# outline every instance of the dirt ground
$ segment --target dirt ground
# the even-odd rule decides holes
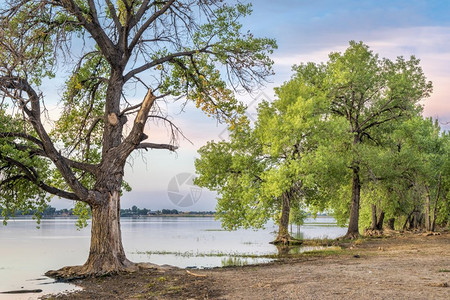
[[[389,238],[370,239],[343,245],[343,250],[319,252],[289,257],[271,264],[203,270],[164,269],[148,269],[133,273],[93,279],[75,281],[74,283],[83,287],[83,291],[67,295],[54,295],[49,299],[450,299],[450,232],[439,235],[427,236],[420,234],[404,234]]]

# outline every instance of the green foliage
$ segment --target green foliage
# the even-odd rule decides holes
[[[389,157],[385,149],[389,143],[389,137],[402,121],[417,115],[421,111],[420,100],[428,96],[432,88],[431,83],[427,82],[417,59],[412,56],[408,61],[399,56],[395,61],[381,59],[362,43],[351,42],[345,53],[330,53],[328,63],[317,65],[310,64],[297,67],[298,76],[310,76],[310,84],[316,92],[326,95],[328,109],[327,116],[329,128],[336,128],[336,133],[325,139],[319,140],[316,150],[308,158],[311,175],[308,183],[320,185],[323,196],[328,195],[328,207],[334,211],[339,223],[344,224],[349,215],[350,203],[352,187],[352,175],[356,170],[362,186],[362,205],[369,205],[380,200],[375,200],[379,196],[373,194],[373,187],[368,184],[389,176]],[[367,223],[368,207],[363,207],[363,225]]]
[[[234,91],[241,89],[249,91],[260,85],[272,72],[272,61],[269,57],[276,45],[273,39],[258,38],[243,30],[239,20],[251,14],[251,5],[224,3],[220,0],[202,1],[151,2],[124,0],[102,2],[78,0],[71,2],[51,2],[35,0],[26,2],[13,0],[7,2],[0,15],[2,28],[0,32],[0,92],[2,97],[0,111],[0,207],[5,216],[13,215],[13,211],[42,207],[50,196],[43,189],[44,184],[48,193],[80,200],[74,210],[79,217],[79,227],[85,226],[90,213],[87,204],[93,201],[88,195],[97,197],[118,191],[122,193],[132,189],[123,179],[123,167],[127,158],[147,138],[142,129],[129,132],[134,123],[128,119],[133,118],[140,112],[140,100],[135,100],[137,85],[142,85],[144,91],[152,90],[158,101],[183,100],[192,102],[208,115],[229,123],[230,127],[247,126],[243,113],[244,105],[235,98]],[[59,103],[63,110],[56,121],[43,120],[44,95],[38,91],[44,80],[66,76]],[[132,141],[133,149],[119,152],[124,156],[105,161],[105,155],[117,150],[132,134],[137,136]],[[143,119],[155,117],[168,121],[157,108],[157,102]],[[247,182],[253,183],[250,174]],[[250,165],[251,161],[245,161],[241,163]],[[134,95],[128,98],[130,90]]]
[[[235,229],[241,226],[245,228],[252,227],[262,227],[273,214],[272,199],[263,198],[264,196],[261,192],[261,188],[262,180],[260,176],[267,164],[267,160],[261,159],[260,155],[261,147],[256,141],[251,129],[247,124],[234,129],[231,133],[233,137],[231,142],[210,142],[199,150],[202,160],[196,160],[196,170],[200,175],[196,180],[196,184],[214,190],[220,191],[221,196],[218,200],[217,213],[217,217],[221,219],[225,229]]]
[[[73,211],[73,215],[79,216],[78,217],[76,224],[75,224],[78,230],[87,227],[87,220],[89,220],[91,216],[91,211],[89,206],[85,203],[77,201],[75,204]]]
[[[0,132],[5,134],[5,138],[0,138],[0,206],[2,210],[3,223],[5,224],[10,217],[14,217],[16,211],[20,211],[25,212],[31,210],[35,210],[35,217],[39,220],[41,216],[40,212],[45,208],[49,199],[48,195],[39,188],[40,183],[49,179],[51,173],[49,161],[40,157],[36,153],[36,146],[30,141],[19,142],[17,138],[13,136],[8,136],[8,133],[20,131],[27,133],[32,130],[17,115],[14,119],[6,113],[6,107],[0,107]],[[34,184],[30,185],[31,180]]]
[[[303,225],[305,220],[306,219],[308,215],[307,213],[299,203],[296,203],[297,205],[292,206],[290,212],[289,223],[292,224],[299,225]]]
[[[311,212],[332,211],[340,226],[347,224],[350,213],[350,200],[352,196],[352,171],[357,168],[361,186],[361,228],[367,228],[371,222],[371,205],[376,205],[378,213],[383,210],[386,219],[395,218],[405,218],[413,210],[423,210],[425,194],[433,199],[430,208],[432,212],[436,206],[437,221],[441,224],[448,223],[449,215],[448,184],[449,165],[448,138],[432,120],[425,120],[418,115],[421,111],[420,100],[429,96],[433,87],[426,79],[417,59],[413,57],[407,60],[399,56],[395,61],[381,59],[362,43],[350,42],[349,48],[343,53],[331,53],[326,64],[301,64],[293,68],[294,74],[291,79],[276,90],[278,98],[273,103],[263,102],[258,106],[258,118],[253,128],[248,125],[230,128],[231,140],[226,142],[210,142],[199,151],[201,157],[196,162],[199,184],[219,193],[217,212],[227,228],[246,227],[259,227],[270,217],[276,217],[280,208],[280,196],[293,188],[298,192],[291,206],[295,211],[303,202]]]
[[[325,134],[326,130],[321,121],[323,114],[323,96],[315,93],[302,78],[297,78],[277,89],[278,99],[272,103],[264,102],[258,106],[258,118],[253,129],[247,122],[235,127],[229,127],[231,141],[210,142],[199,150],[201,158],[196,161],[196,169],[199,176],[196,181],[198,185],[206,187],[219,193],[217,211],[224,227],[228,229],[234,229],[240,227],[261,227],[271,218],[277,220],[280,212],[282,195],[289,193],[292,207],[299,207],[304,198],[313,199],[317,193],[317,187],[313,185],[309,186],[304,186],[302,179],[304,168],[302,164],[302,157],[315,146],[317,136]]]

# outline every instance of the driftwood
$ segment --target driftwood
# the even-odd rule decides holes
[[[0,292],[0,294],[17,294],[34,293],[41,293],[42,291],[42,289],[36,289],[28,290],[22,289],[24,290],[14,290],[10,291]]]
[[[197,277],[206,277],[206,275],[194,274],[196,273],[191,272],[188,270],[185,271],[190,275]]]

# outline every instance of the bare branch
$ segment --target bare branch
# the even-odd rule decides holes
[[[130,53],[134,48],[142,36],[143,34],[148,28],[157,18],[165,13],[172,5],[176,0],[170,0],[166,2],[166,3],[160,10],[155,12],[138,30],[135,35],[129,46],[128,52],[129,51]],[[130,23],[134,26],[139,20],[140,19],[135,19]],[[143,12],[141,15],[139,9],[138,13],[142,18]],[[141,8],[143,7],[142,5]]]
[[[164,117],[156,115],[149,115],[148,118],[155,118],[160,119],[168,123],[169,123],[170,126],[172,131],[172,136],[175,136],[175,132],[177,132],[186,140],[190,143],[193,144],[192,141],[190,141],[174,123],[168,119]]]
[[[151,68],[156,66],[165,62],[171,61],[175,58],[180,57],[190,56],[196,53],[205,52],[207,48],[212,47],[210,46],[197,50],[186,51],[174,53],[158,59],[152,61],[132,70],[127,73],[124,77],[124,82],[128,81],[130,79],[136,75]]]
[[[113,20],[115,25],[119,32],[123,31],[122,30],[122,25],[118,17],[117,18],[117,13],[115,8],[111,1],[110,0],[106,0],[107,5],[109,10],[109,12]],[[126,2],[125,0],[124,2]]]
[[[144,150],[151,149],[165,149],[173,152],[178,149],[178,147],[170,144],[164,144],[146,143],[139,143],[141,144],[137,145],[135,149],[146,149]]]
[[[103,54],[110,64],[114,66],[117,65],[120,60],[117,57],[117,53],[116,48],[111,40],[105,32],[99,23],[97,19],[88,20],[85,18],[81,9],[73,0],[62,0],[54,2],[56,3],[60,2],[60,4],[77,18],[83,26],[90,34],[97,44],[101,50]]]

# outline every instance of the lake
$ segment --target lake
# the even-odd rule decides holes
[[[207,268],[235,264],[247,264],[271,261],[263,257],[249,258],[244,255],[268,255],[277,253],[276,247],[268,243],[275,238],[277,227],[270,223],[262,230],[222,231],[220,222],[211,217],[145,217],[143,218],[121,218],[123,243],[128,258],[135,262],[149,262],[161,265],[166,264],[181,267]],[[4,291],[26,289],[43,289],[41,294],[10,295],[0,294],[0,299],[34,299],[45,294],[74,289],[73,285],[58,283],[42,275],[47,271],[70,265],[79,265],[84,263],[88,256],[89,251],[90,227],[79,230],[75,229],[75,218],[42,219],[38,230],[35,221],[30,218],[18,218],[9,221],[7,226],[0,225],[0,292]],[[307,219],[300,232],[301,238],[335,238],[345,234],[346,229],[336,226],[334,218],[321,217],[316,219]],[[312,247],[303,247],[302,251],[312,250]]]

